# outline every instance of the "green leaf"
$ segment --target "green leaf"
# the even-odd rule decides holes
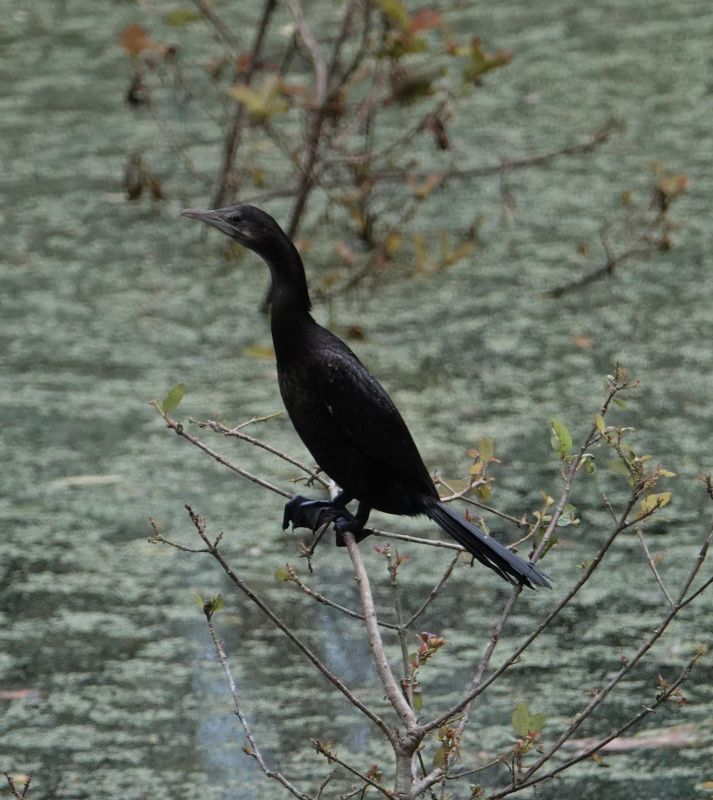
[[[494,455],[494,449],[493,440],[489,437],[485,437],[480,439],[477,445],[477,448],[480,454],[483,463],[487,463],[493,459]]]
[[[613,398],[613,403],[618,407],[623,410],[627,409],[627,405],[625,401],[619,398],[614,397],[616,398]]]
[[[555,418],[551,418],[551,445],[553,449],[558,455],[560,459],[564,459],[570,451],[572,447],[572,437],[565,425],[560,421]]]
[[[197,592],[194,594],[194,598],[197,604],[201,609],[202,610],[203,609],[205,605],[205,601],[201,594]]]
[[[447,747],[443,745],[439,747],[434,755],[433,762],[433,766],[436,768],[442,767],[445,764],[447,757],[449,751]]]
[[[641,501],[640,508],[641,516],[646,515],[651,513],[658,509],[665,507],[670,502],[672,495],[671,491],[654,494],[650,494]]]
[[[267,75],[256,88],[249,87],[243,84],[237,84],[230,87],[226,90],[229,95],[237,100],[245,106],[256,121],[264,121],[289,109],[289,104],[282,95],[280,80],[276,75]]]
[[[529,733],[538,733],[542,731],[544,727],[546,719],[542,713],[538,713],[530,716],[529,729]]]
[[[285,567],[280,567],[274,571],[274,575],[275,579],[279,581],[287,582],[291,580],[291,576],[289,570]]]
[[[607,468],[612,472],[619,475],[630,476],[630,471],[626,464],[622,460],[618,459],[612,459],[607,462]]]
[[[382,13],[398,28],[405,32],[410,32],[410,17],[405,5],[401,0],[377,0],[377,4]]]
[[[577,508],[572,504],[566,504],[560,517],[557,522],[557,527],[566,527],[570,525],[577,525],[580,521],[577,517]]]
[[[542,558],[546,555],[552,547],[558,543],[559,539],[557,534],[553,534],[547,543],[542,553]]]
[[[415,711],[420,712],[423,708],[423,700],[422,693],[413,691],[413,706]]]
[[[512,725],[515,732],[519,737],[523,737],[527,736],[530,729],[530,715],[527,703],[519,703],[516,707],[512,715]]]
[[[595,424],[598,431],[603,434],[605,432],[606,426],[604,418],[600,415],[595,416]]]
[[[168,413],[176,409],[183,399],[185,392],[185,385],[182,383],[178,383],[169,390],[161,404],[161,408],[164,413]]]
[[[164,23],[171,27],[182,27],[189,23],[201,20],[201,15],[196,11],[192,9],[178,9],[165,14]]]
[[[544,727],[546,719],[544,715],[540,713],[531,715],[527,703],[519,703],[516,707],[512,715],[512,725],[515,732],[519,737],[525,737],[532,734],[541,732]]]
[[[209,601],[207,605],[209,606],[211,615],[217,611],[221,610],[224,606],[224,600],[222,594],[219,594],[213,598]]]

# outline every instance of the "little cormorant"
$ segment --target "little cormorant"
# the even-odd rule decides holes
[[[269,266],[272,283],[271,325],[281,396],[295,429],[320,467],[336,482],[342,491],[333,501],[315,501],[296,496],[286,505],[283,525],[315,527],[324,521],[333,521],[338,532],[350,529],[358,540],[369,533],[364,527],[372,508],[395,515],[427,515],[479,561],[513,584],[519,582],[531,587],[550,585],[541,572],[439,501],[437,490],[403,419],[387,393],[344,342],[313,320],[304,267],[296,247],[270,215],[250,205],[236,205],[208,211],[188,209],[181,213],[216,228],[261,257]],[[351,500],[358,500],[358,511],[353,516],[345,507]]]

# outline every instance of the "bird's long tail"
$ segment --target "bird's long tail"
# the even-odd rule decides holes
[[[511,583],[522,583],[531,588],[542,587],[552,588],[546,577],[531,564],[513,553],[499,542],[483,533],[480,529],[439,501],[425,513],[480,562]]]

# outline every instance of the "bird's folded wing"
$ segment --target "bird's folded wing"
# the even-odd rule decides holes
[[[406,469],[424,481],[426,488],[433,484],[407,426],[387,392],[362,364],[351,350],[338,339],[320,352],[322,369],[316,371],[321,399],[333,419],[343,432],[346,441],[380,463],[388,470],[398,474]]]

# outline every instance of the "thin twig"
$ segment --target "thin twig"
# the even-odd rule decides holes
[[[450,577],[454,569],[460,558],[460,553],[457,553],[449,563],[444,573],[440,579],[435,585],[419,607],[405,624],[406,629],[410,628],[415,622],[434,600],[447,581]]]
[[[479,484],[476,480],[462,492],[457,492],[444,480],[439,476],[436,481],[449,490],[452,494],[441,498],[441,502],[447,503],[456,499],[460,499],[474,506],[511,522],[520,528],[528,524],[524,517],[518,518],[500,511],[493,507],[465,496],[472,489]],[[514,544],[509,547],[514,547]]]
[[[16,800],[25,800],[27,796],[30,786],[33,777],[30,775],[25,778],[25,782],[22,791],[18,789],[15,783],[15,778],[8,772],[6,771],[2,773],[5,777],[9,788]]]
[[[683,586],[679,594],[677,604],[688,603],[703,590],[705,586],[700,588],[694,595],[684,601],[684,598],[703,564],[706,558],[713,536],[713,522],[702,544],[693,567],[689,576]]]
[[[347,699],[351,703],[374,723],[390,741],[394,741],[392,731],[381,718],[360,700],[353,693],[282,620],[234,571],[215,544],[210,541],[206,533],[204,520],[194,513],[190,506],[185,506],[200,538],[208,545],[210,554],[220,565],[228,577],[285,635],[305,656],[331,684],[335,686]]]
[[[413,672],[410,667],[410,662],[408,650],[408,633],[407,628],[404,624],[403,609],[400,588],[398,580],[399,559],[398,550],[394,555],[391,551],[390,545],[386,545],[385,552],[387,561],[393,600],[396,616],[398,637],[401,651],[403,675],[402,686],[404,687],[408,703],[413,709],[414,705],[413,692]]]
[[[253,424],[270,420],[284,415],[284,411],[277,411],[269,414],[253,417],[246,421],[235,426],[234,426],[233,430],[241,430],[246,427]]]
[[[482,167],[466,168],[455,167],[443,173],[444,180],[457,179],[470,179],[495,175],[519,169],[546,165],[557,158],[565,156],[578,156],[591,152],[607,141],[611,136],[613,129],[611,125],[605,125],[594,133],[585,143],[570,145],[543,153],[518,159],[503,159],[499,163]],[[403,180],[403,174],[402,170],[387,170],[376,176],[378,180]],[[428,177],[427,173],[419,174],[410,173],[415,180],[422,180]]]
[[[211,204],[213,208],[221,206],[225,200],[229,189],[230,177],[234,167],[235,158],[241,142],[247,112],[244,103],[236,103],[231,122],[223,143],[222,161]],[[255,36],[243,80],[244,86],[249,86],[258,66],[258,60],[272,15],[277,5],[277,0],[265,0],[262,15]]]
[[[242,708],[238,692],[223,645],[216,631],[210,615],[206,612],[206,619],[208,628],[213,641],[217,656],[223,668],[228,684],[229,690],[233,700],[234,709],[250,746],[244,748],[244,752],[255,759],[264,775],[277,781],[295,797],[301,800],[311,800],[310,796],[297,789],[293,784],[278,771],[269,768],[258,746],[250,727],[246,716]]]
[[[155,408],[162,417],[166,423],[167,427],[174,431],[177,435],[185,439],[209,455],[215,460],[232,471],[253,482],[285,498],[291,498],[292,494],[245,470],[210,448],[197,437],[185,431],[182,424],[171,418],[163,411],[157,402],[153,401],[150,404]]]
[[[193,0],[194,4],[198,9],[200,13],[211,25],[218,35],[218,37],[224,41],[232,51],[234,58],[239,54],[241,47],[239,39],[228,26],[227,26],[216,12],[211,3],[206,2],[206,0]]]
[[[263,441],[244,433],[239,427],[229,428],[214,420],[199,421],[191,419],[200,428],[207,428],[224,436],[237,438],[263,449],[297,467],[308,474],[310,477],[311,481],[317,481],[322,484],[325,488],[328,486],[328,481],[321,477],[316,470],[312,469],[303,463],[291,456],[277,449]]]
[[[456,704],[446,712],[424,726],[426,732],[437,728],[461,712],[504,671],[518,659],[521,654],[541,633],[570,601],[586,582],[597,567],[607,551],[616,538],[628,524],[628,516],[639,496],[639,491],[636,486],[624,511],[607,540],[581,577],[566,595],[504,663],[489,676],[487,680],[474,687]],[[571,493],[573,481],[584,454],[599,435],[597,427],[595,423],[577,452],[564,476],[562,492],[553,512],[551,520],[531,558],[534,563],[543,552],[555,530],[557,524]],[[488,662],[499,639],[500,632],[505,624],[519,595],[514,592],[508,602],[499,622],[500,629],[495,642],[489,643],[486,653]],[[627,386],[615,378],[610,384],[608,394],[599,411],[599,416],[604,417],[614,396]]]
[[[149,537],[149,542],[151,543],[164,544],[181,551],[195,554],[200,553],[208,553],[211,551],[207,548],[191,548],[168,539],[161,533],[155,520],[150,516],[148,520],[154,532],[153,536]]]
[[[601,563],[605,555],[617,537],[622,532],[627,517],[636,502],[636,498],[630,498],[617,524],[594,558],[583,572],[580,578],[567,593],[504,662],[476,687],[471,690],[468,694],[446,712],[424,726],[427,732],[437,728],[461,712],[476,697],[487,689],[502,673],[519,660],[520,656],[532,643],[551,623],[563,609],[589,580],[592,574]],[[501,630],[512,608],[511,602],[514,596],[514,591],[502,614],[498,624]]]
[[[312,61],[315,78],[315,87],[313,103],[314,111],[311,126],[304,145],[304,155],[300,169],[300,177],[296,195],[286,233],[290,238],[294,238],[312,186],[314,169],[317,159],[322,129],[327,113],[328,74],[326,62],[306,20],[299,0],[285,0],[295,21],[300,37],[306,48]]]
[[[377,529],[372,529],[372,534],[377,537],[382,538],[389,538],[410,543],[444,549],[454,550],[459,552],[467,552],[465,549],[456,543],[442,540],[434,540],[411,536],[406,534],[385,531]]]
[[[289,581],[295,583],[305,595],[318,602],[341,612],[342,613],[355,619],[364,620],[364,616],[360,613],[339,604],[308,586],[300,579],[292,567],[288,564],[287,569],[290,575]],[[379,620],[379,626],[393,630],[399,630],[399,625]]]
[[[643,548],[647,558],[648,563],[658,584],[671,607],[675,604],[666,588],[659,573],[654,560],[644,539],[642,531],[640,527],[636,532],[639,540]]]
[[[644,255],[653,249],[653,245],[646,246],[638,244],[624,250],[616,256],[608,255],[605,264],[601,267],[572,282],[562,285],[546,292],[547,297],[557,298],[571,291],[583,288],[606,277],[610,277],[613,273],[615,268],[632,258],[637,256]]]
[[[681,602],[684,593],[680,593],[678,602],[672,606],[654,631],[642,644],[635,653],[612,677],[607,683],[572,721],[555,742],[525,773],[525,780],[533,774],[569,739],[582,723],[644,656],[664,633],[670,624],[684,606]],[[696,559],[688,578],[683,588],[688,587],[702,566],[703,560]],[[709,534],[704,545],[711,540]]]
[[[653,713],[670,698],[682,683],[688,678],[693,667],[702,656],[704,652],[699,652],[689,660],[675,681],[659,694],[653,704],[644,706],[639,712],[610,734],[597,741],[597,743],[546,773],[530,779],[526,778],[523,782],[499,790],[489,795],[490,800],[496,800],[510,794],[540,783],[553,777],[592,755],[603,748],[607,744],[620,736],[647,716]]]
[[[358,778],[366,784],[375,788],[391,800],[393,797],[392,793],[387,790],[377,782],[353,767],[341,759],[332,751],[327,749],[320,740],[312,739],[312,745],[316,751],[327,758],[329,762],[334,762]]]

